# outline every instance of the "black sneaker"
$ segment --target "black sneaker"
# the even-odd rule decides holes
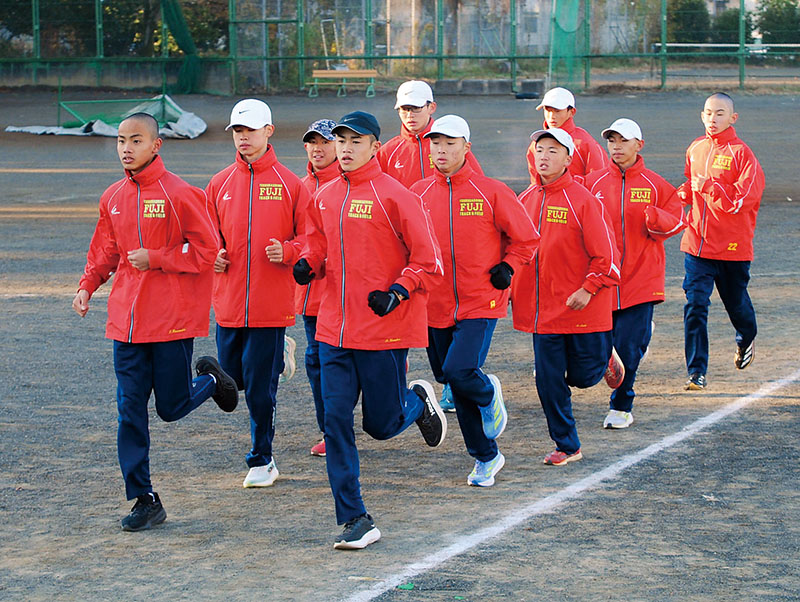
[[[369,514],[365,514],[348,521],[345,525],[342,534],[335,539],[334,546],[335,549],[362,549],[380,539],[381,534],[378,528],[376,527],[372,518]]]
[[[237,406],[238,402],[238,389],[234,379],[224,372],[217,360],[213,357],[209,356],[203,356],[198,358],[195,365],[195,369],[198,375],[208,374],[213,376],[216,381],[216,388],[215,392],[212,396],[214,400],[221,409],[226,412],[233,412]]]
[[[139,496],[129,515],[122,519],[121,524],[123,530],[131,532],[145,530],[164,522],[166,518],[166,513],[160,500],[157,493],[153,492]]]
[[[744,347],[737,345],[734,360],[735,367],[740,370],[745,368],[751,364],[754,358],[754,343],[752,340],[748,346]]]
[[[424,380],[415,380],[410,383],[410,388],[425,402],[425,407],[421,416],[415,421],[420,430],[427,445],[431,447],[437,447],[444,441],[447,430],[447,420],[437,400],[433,388],[430,383]]]
[[[685,390],[692,390],[696,391],[705,389],[707,384],[706,378],[704,374],[696,373],[691,375],[685,384]]]

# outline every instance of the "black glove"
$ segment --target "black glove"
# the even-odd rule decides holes
[[[390,287],[389,291],[385,291],[375,290],[369,293],[368,298],[368,304],[375,314],[379,316],[384,316],[397,308],[402,300],[409,297],[407,290],[402,286],[395,284]]]
[[[514,272],[513,268],[505,262],[501,262],[489,270],[491,283],[496,289],[501,290],[507,289],[510,285],[512,276]]]
[[[316,276],[306,258],[302,258],[293,266],[293,276],[296,282],[301,285],[307,285]]]

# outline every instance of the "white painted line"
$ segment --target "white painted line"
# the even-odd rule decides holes
[[[447,547],[433,553],[369,588],[345,598],[347,602],[367,602],[421,574],[430,571],[449,560],[505,532],[535,516],[551,512],[559,505],[579,497],[584,493],[617,476],[623,471],[687,439],[756,401],[768,396],[800,379],[800,369],[788,376],[764,385],[754,393],[738,399],[706,416],[699,419],[683,429],[637,452],[623,457],[618,461],[599,471],[592,474],[557,492],[520,508],[495,523],[471,535],[463,537]]]

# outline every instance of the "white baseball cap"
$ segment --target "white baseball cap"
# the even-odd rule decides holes
[[[641,141],[643,138],[640,126],[633,120],[626,118],[619,118],[613,122],[610,126],[602,131],[601,136],[606,139],[613,132],[617,133],[627,140],[636,139]]]
[[[575,148],[573,140],[569,133],[559,128],[550,128],[548,129],[538,130],[532,133],[530,137],[532,141],[537,141],[543,137],[551,137],[553,138],[562,145],[567,148],[569,156],[573,156]]]
[[[232,109],[229,124],[225,129],[227,130],[234,126],[239,125],[254,129],[259,129],[267,125],[272,125],[272,116],[270,108],[265,102],[252,98],[239,101]]]
[[[536,108],[538,111],[544,107],[551,107],[555,109],[560,110],[570,107],[575,107],[575,99],[572,93],[568,90],[562,87],[557,87],[551,89],[546,93],[541,102]]]
[[[433,101],[433,93],[431,88],[426,82],[417,80],[409,80],[400,85],[397,91],[395,109],[398,109],[403,106],[410,106],[421,107]]]
[[[467,143],[470,141],[470,130],[467,122],[462,117],[452,114],[448,114],[434,121],[429,132],[423,136],[427,138],[436,134],[440,134],[452,138],[463,137]]]

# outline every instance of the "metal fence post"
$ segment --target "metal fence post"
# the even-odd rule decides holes
[[[509,44],[510,72],[512,92],[517,92],[517,61],[516,57],[517,43],[517,9],[516,0],[510,0],[510,39]]]
[[[373,25],[372,0],[365,0],[364,6],[365,28],[365,43],[366,67],[371,69],[373,66],[373,61],[372,56],[374,51],[373,34]]]
[[[39,18],[39,0],[32,0],[32,17],[33,39],[33,51],[35,59],[41,59],[41,54],[40,25]],[[34,62],[32,76],[32,82],[35,86],[38,80],[37,76],[38,64]]]
[[[739,56],[739,88],[744,90],[746,75],[745,69],[746,51],[746,30],[745,23],[746,21],[745,4],[744,0],[740,0],[739,5],[739,48],[738,52]]]
[[[229,69],[231,80],[231,89],[235,95],[238,91],[238,78],[237,67],[238,45],[238,35],[236,23],[236,0],[229,0]]]
[[[444,61],[443,56],[444,52],[443,35],[444,27],[443,18],[443,8],[442,4],[443,0],[437,0],[436,5],[437,55],[437,78],[440,80],[444,79]]]
[[[96,58],[101,59],[104,57],[103,20],[102,0],[95,0],[95,18],[96,40]],[[96,82],[99,87],[102,83],[102,76],[103,62],[99,59],[96,63]]]
[[[661,0],[661,45],[660,49],[661,59],[661,89],[666,88],[667,70],[667,0]]]
[[[591,69],[591,0],[584,0],[584,34],[585,38],[584,47],[585,58],[584,65],[584,87],[589,88],[591,84],[591,77],[590,73]]]
[[[296,5],[297,29],[297,42],[298,64],[298,89],[301,90],[304,88],[305,76],[305,64],[304,57],[305,53],[304,38],[304,11],[303,0],[297,0]]]

